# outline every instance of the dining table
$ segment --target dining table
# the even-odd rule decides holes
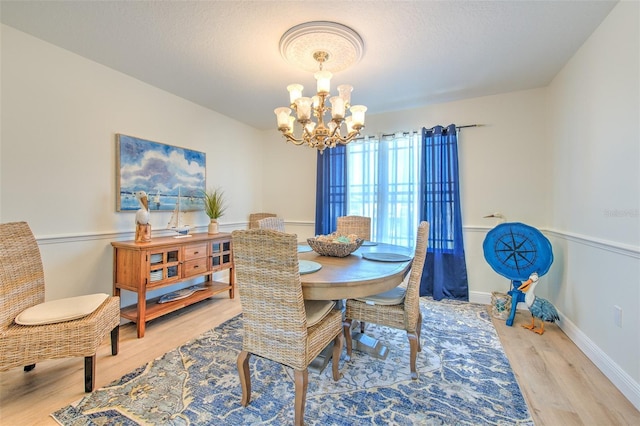
[[[365,241],[363,245],[346,257],[323,256],[313,251],[307,243],[301,243],[297,246],[300,266],[300,276],[304,299],[309,300],[335,300],[341,309],[343,299],[360,298],[388,291],[400,285],[410,271],[414,253],[411,249],[397,245]],[[376,358],[385,359],[389,349],[381,342],[361,332],[356,320],[352,329],[353,349],[365,352]],[[328,362],[329,354],[328,348],[309,366],[313,370],[322,371]]]
[[[361,247],[346,257],[339,257],[323,256],[315,252],[305,243],[299,244],[298,253],[299,260],[311,262],[321,265],[319,269],[308,273],[301,270],[301,281],[304,298],[310,300],[337,300],[364,297],[388,291],[402,283],[409,271],[413,257],[413,251],[408,248],[392,244],[369,242],[365,241]]]

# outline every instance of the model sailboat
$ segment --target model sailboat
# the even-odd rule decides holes
[[[161,201],[160,200],[160,190],[158,189],[156,194],[153,198],[153,202],[155,205],[157,210],[161,209],[160,208]]]
[[[189,225],[181,225],[181,220],[183,213],[180,206],[181,202],[181,189],[179,186],[178,191],[178,196],[176,201],[176,205],[172,213],[167,229],[171,229],[179,234],[173,238],[177,238],[192,237],[189,233],[190,227]]]

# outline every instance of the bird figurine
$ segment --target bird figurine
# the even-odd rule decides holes
[[[554,322],[560,319],[559,315],[555,307],[548,300],[535,296],[534,290],[538,283],[539,275],[535,272],[529,276],[529,279],[521,284],[518,289],[519,290],[525,293],[525,303],[529,309],[532,315],[532,321],[530,325],[523,325],[523,327],[533,331],[541,335],[544,333],[544,322]],[[535,318],[539,318],[541,322],[540,328],[535,328]]]
[[[148,197],[145,191],[137,191],[133,194],[138,200],[141,206],[141,207],[136,213],[136,223],[141,225],[145,225],[149,223],[150,215],[148,204]]]

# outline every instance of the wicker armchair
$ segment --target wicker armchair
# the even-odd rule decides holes
[[[418,378],[416,363],[417,353],[421,351],[420,337],[422,324],[422,317],[419,305],[419,288],[427,250],[429,223],[424,221],[419,224],[415,253],[409,278],[406,288],[401,286],[384,293],[360,299],[347,299],[346,304],[344,330],[346,339],[347,354],[350,358],[352,350],[351,324],[354,319],[378,324],[402,330],[406,330],[410,345],[410,364],[411,376],[414,380]]]
[[[258,229],[259,227],[258,221],[269,217],[275,217],[278,215],[271,213],[251,213],[249,216],[249,229]]]
[[[342,216],[337,218],[337,233],[343,235],[355,234],[360,238],[366,241],[371,241],[371,218],[362,216]]]
[[[38,362],[48,359],[85,356],[85,392],[93,392],[97,349],[107,335],[111,331],[111,353],[117,355],[120,317],[120,297],[108,297],[97,309],[85,316],[74,320],[38,325],[19,325],[13,320],[23,311],[44,302],[44,274],[38,245],[27,223],[23,222],[0,224],[0,371],[23,365],[26,372],[32,370]]]
[[[249,359],[252,354],[280,363],[293,369],[295,386],[295,425],[304,425],[304,412],[308,382],[308,365],[333,341],[332,367],[333,379],[337,381],[339,377],[338,363],[343,344],[342,323],[342,312],[335,309],[333,301],[304,301],[299,273],[296,235],[263,229],[233,231],[232,235],[234,263],[237,280],[237,286],[242,308],[244,334],[242,350],[238,356],[237,363],[242,391],[241,405],[248,406],[251,396]]]
[[[284,219],[276,217],[268,217],[258,221],[258,229],[269,229],[278,231],[285,232]]]

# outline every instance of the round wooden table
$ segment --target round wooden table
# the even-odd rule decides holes
[[[364,245],[350,255],[343,258],[322,256],[313,251],[299,252],[299,259],[314,261],[323,266],[318,271],[300,275],[304,299],[315,300],[336,300],[340,306],[342,300],[376,294],[390,290],[398,286],[404,279],[410,269],[414,252],[404,247],[380,243],[373,245]],[[388,353],[387,347],[379,341],[359,332],[359,328],[354,330],[352,337],[353,349],[365,352],[377,358],[385,359]],[[366,253],[375,253],[384,254],[389,253],[405,255],[411,260],[403,261],[386,261],[370,260],[362,257]],[[331,344],[311,363],[310,368],[314,371],[322,372],[329,361]],[[309,249],[308,245],[304,243],[300,247]]]
[[[300,275],[304,298],[312,300],[335,300],[362,297],[387,291],[399,285],[410,270],[411,260],[398,262],[369,260],[362,257],[362,253],[387,253],[402,254],[413,258],[413,252],[407,248],[399,246],[381,243],[374,245],[364,245],[350,255],[343,258],[322,256],[313,251],[299,253],[299,259],[314,261],[322,265],[321,269],[315,272]],[[309,247],[305,243],[300,247]]]

